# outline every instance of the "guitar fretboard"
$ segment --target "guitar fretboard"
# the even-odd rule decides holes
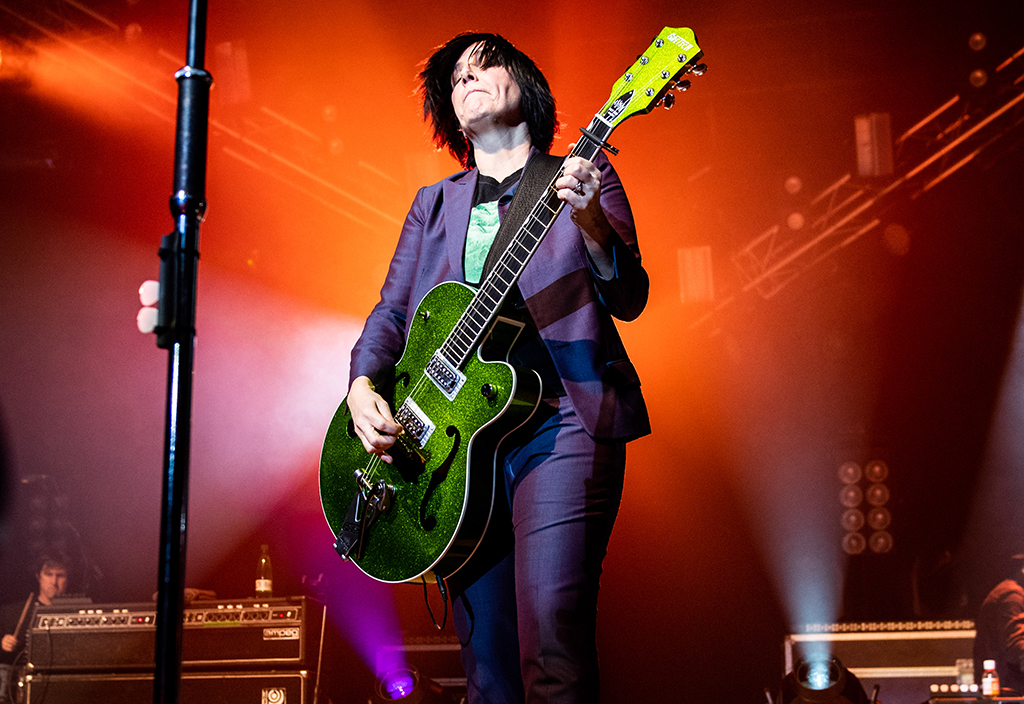
[[[566,203],[558,198],[553,182],[563,174],[560,169],[481,285],[473,299],[438,351],[454,367],[461,369],[478,345],[493,319]],[[576,144],[570,155],[592,161],[603,146],[584,134]],[[586,131],[602,143],[612,131],[611,125],[596,116]]]

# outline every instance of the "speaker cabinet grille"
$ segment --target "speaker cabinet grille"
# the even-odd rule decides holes
[[[185,703],[206,704],[312,704],[314,698],[308,673],[300,672],[256,672],[186,673],[182,675],[180,687],[180,700]],[[153,677],[145,674],[120,674],[108,675],[81,673],[77,674],[36,674],[26,677],[26,704],[150,704],[153,700]]]

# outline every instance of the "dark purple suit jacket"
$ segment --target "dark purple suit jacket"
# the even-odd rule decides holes
[[[599,439],[629,440],[651,432],[637,373],[628,357],[611,316],[633,321],[646,305],[650,282],[640,260],[631,210],[618,177],[607,158],[601,153],[595,160],[602,173],[601,203],[616,233],[613,237],[614,277],[603,281],[591,264],[580,230],[571,222],[569,207],[563,210],[521,276],[519,286],[530,313],[551,356],[564,387],[588,433]],[[363,375],[379,383],[401,357],[406,335],[406,323],[427,291],[443,281],[464,281],[463,254],[478,171],[461,172],[419,191],[406,218],[381,294],[352,352],[350,379]]]

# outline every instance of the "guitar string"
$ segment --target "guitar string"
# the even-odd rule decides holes
[[[364,475],[368,483],[372,484],[376,478],[377,470],[382,468],[386,463],[379,456],[374,454],[367,464]],[[415,396],[420,389],[422,389],[427,379],[426,372],[421,372],[402,405],[404,406],[406,401],[410,399],[415,400]],[[397,438],[395,442],[401,442]]]
[[[469,304],[465,313],[446,338],[439,349],[444,356],[446,348],[451,348],[458,356],[456,366],[461,370],[468,361],[487,323],[518,279],[526,265],[536,251],[551,225],[564,207],[564,200],[555,207],[550,206],[551,199],[557,199],[557,190],[553,184],[564,174],[564,164],[546,186],[545,196],[539,200],[528,215],[527,222],[519,230]],[[364,469],[364,479],[372,485],[385,462],[374,454]],[[402,405],[411,399],[415,402],[418,395],[428,381],[425,369],[418,377]],[[588,137],[582,136],[568,156],[579,156],[587,145],[596,154],[597,147]],[[513,275],[508,282],[501,278],[502,269]],[[530,228],[535,223],[541,226],[541,232],[537,235]],[[512,259],[519,265],[518,273],[508,260]],[[476,324],[477,330],[468,329],[471,321]],[[516,255],[520,247],[524,252],[521,259]],[[490,300],[492,310],[488,309],[484,299]],[[548,214],[546,220],[540,216],[545,210]],[[480,322],[471,319],[479,316]],[[501,293],[502,284],[506,290]]]
[[[474,348],[488,322],[518,278],[515,273],[516,269],[508,263],[511,258],[520,264],[519,273],[536,250],[554,217],[546,223],[539,217],[539,212],[546,210],[556,216],[561,207],[553,210],[546,202],[557,192],[554,188],[554,183],[564,172],[561,167],[545,189],[546,197],[539,200],[528,215],[527,224],[523,225],[509,244],[469,305],[466,312],[477,316],[482,321],[476,324],[476,330],[467,330],[469,323],[460,321],[452,331],[441,350],[451,343],[460,358],[460,367]],[[538,235],[529,230],[532,220],[540,223],[545,231]],[[514,274],[509,282],[501,279],[503,269]],[[527,255],[521,260],[515,255],[518,248],[524,249]],[[575,148],[570,156],[577,155]],[[531,241],[527,246],[527,235]],[[486,299],[492,304],[489,308]]]

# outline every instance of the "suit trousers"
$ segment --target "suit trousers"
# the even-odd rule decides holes
[[[596,621],[599,582],[607,546],[621,500],[625,465],[625,443],[594,440],[584,429],[568,398],[544,401],[532,419],[502,442],[497,457],[498,480],[494,512],[482,544],[467,564],[449,580],[453,599],[453,620],[462,645],[462,661],[467,673],[469,704],[541,704],[598,703],[599,696]]]

